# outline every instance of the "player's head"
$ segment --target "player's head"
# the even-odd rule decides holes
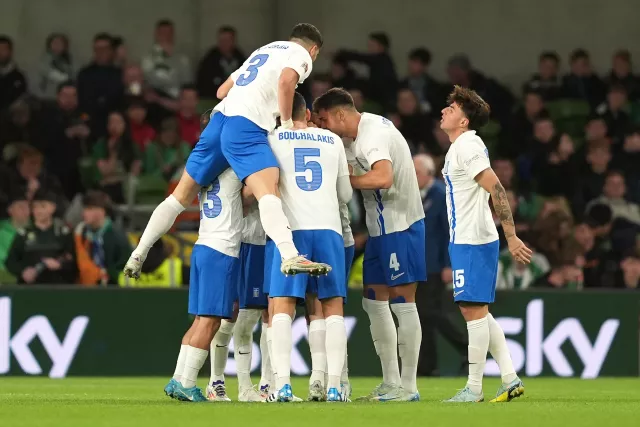
[[[290,40],[301,44],[309,53],[313,61],[315,61],[319,52],[323,45],[323,38],[321,33],[314,25],[306,23],[300,23],[293,27],[290,37]]]
[[[348,119],[351,113],[358,113],[355,108],[353,99],[347,91],[341,88],[333,88],[328,91],[316,99],[313,104],[313,110],[316,115],[318,122],[318,126],[330,130],[340,136],[348,136]]]
[[[470,89],[459,86],[455,86],[453,91],[449,96],[447,102],[449,105],[442,110],[442,117],[440,127],[448,134],[458,131],[477,130],[482,127],[488,122],[490,113],[490,107],[476,92]]]
[[[306,101],[302,94],[295,92],[294,95],[292,109],[292,120],[295,122],[302,122],[306,124],[310,119],[311,113],[307,108]]]

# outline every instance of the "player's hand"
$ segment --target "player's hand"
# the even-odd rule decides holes
[[[453,282],[452,268],[447,267],[442,270],[441,275],[441,279],[444,284],[448,284]]]
[[[42,261],[49,270],[58,270],[61,268],[61,264],[58,260],[51,258],[43,258]]]
[[[524,244],[516,235],[510,237],[507,241],[509,250],[513,258],[518,262],[525,264],[529,264],[533,253],[531,249],[527,248]]]

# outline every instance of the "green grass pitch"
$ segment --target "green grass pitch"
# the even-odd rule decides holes
[[[202,426],[306,426],[372,426],[401,427],[416,426],[429,427],[452,426],[471,427],[507,425],[521,427],[530,426],[561,427],[610,426],[620,427],[640,425],[640,379],[606,379],[590,380],[568,379],[525,379],[526,395],[507,404],[488,404],[499,384],[499,379],[485,379],[485,395],[487,402],[475,404],[444,404],[440,401],[451,396],[464,385],[466,379],[419,379],[421,401],[414,403],[326,403],[270,404],[210,403],[195,404],[173,401],[164,395],[162,390],[167,378],[76,378],[57,380],[43,378],[5,377],[0,379],[0,427],[25,426],[121,426],[152,427],[185,425],[189,427]],[[353,397],[365,394],[380,381],[373,378],[354,378]],[[294,393],[304,398],[307,391],[307,379],[294,379]],[[235,401],[237,394],[235,378],[228,378],[229,394]],[[206,381],[203,377],[198,384],[203,387]]]

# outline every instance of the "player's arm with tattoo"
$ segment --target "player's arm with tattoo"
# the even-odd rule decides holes
[[[532,253],[517,236],[512,212],[509,203],[506,192],[495,173],[491,168],[487,168],[475,177],[476,182],[486,191],[490,193],[495,212],[501,222],[505,236],[509,246],[509,250],[517,261],[526,263],[530,262]]]

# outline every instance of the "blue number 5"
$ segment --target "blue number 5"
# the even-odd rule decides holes
[[[320,150],[316,148],[294,148],[295,164],[295,173],[301,172],[304,174],[296,176],[296,182],[299,188],[305,191],[314,191],[320,188],[322,181],[322,166],[316,161],[306,161],[306,157],[320,157]],[[311,181],[306,180],[306,170],[311,170]]]
[[[222,202],[218,195],[220,188],[220,184],[217,178],[211,185],[207,191],[203,191],[202,195],[200,199],[201,209],[201,219],[203,215],[207,218],[214,218],[218,216],[221,212],[222,208]]]
[[[248,75],[242,75],[238,77],[236,81],[236,85],[241,86],[245,86],[251,83],[257,76],[259,66],[260,67],[265,63],[269,56],[268,54],[258,54],[251,58],[249,62],[250,65],[247,67]]]

